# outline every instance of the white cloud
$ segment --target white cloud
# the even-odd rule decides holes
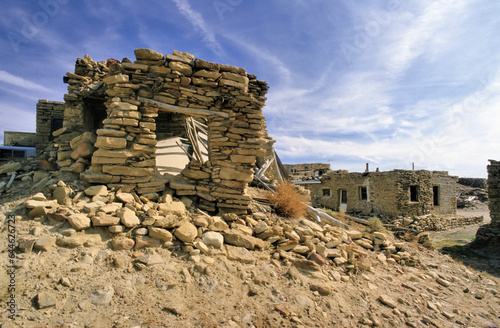
[[[22,88],[29,90],[35,91],[50,92],[51,90],[38,84],[25,79],[7,72],[8,71],[0,70],[0,82],[2,82],[16,86]]]
[[[402,26],[398,24],[393,26],[392,32],[396,39],[392,44],[384,47],[386,52],[385,55],[389,75],[396,77],[408,69],[416,58],[431,51],[443,51],[456,40],[453,34],[455,24],[461,15],[465,12],[467,1],[461,0],[442,0],[429,2],[423,13],[410,21],[410,25],[405,29],[399,30]]]
[[[216,39],[215,33],[209,28],[204,19],[202,15],[198,12],[193,10],[188,1],[189,0],[172,0],[176,5],[182,15],[187,18],[190,23],[198,30],[202,33],[204,37],[203,39],[209,49],[210,49],[216,54],[223,57],[224,51],[221,46]]]

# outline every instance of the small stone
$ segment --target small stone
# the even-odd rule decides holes
[[[106,186],[104,185],[99,185],[95,186],[92,186],[84,190],[85,194],[88,196],[107,196],[108,192],[108,190]]]
[[[116,250],[129,250],[133,248],[135,244],[135,242],[133,239],[127,238],[114,238],[116,239],[112,239],[111,242],[112,247]]]
[[[157,239],[164,242],[169,241],[171,241],[173,237],[171,233],[168,230],[161,228],[151,226],[149,227],[148,228],[149,236],[153,238]]]
[[[133,204],[135,203],[135,199],[133,195],[129,193],[125,193],[121,192],[120,193],[116,193],[116,198],[123,202],[124,203]]]
[[[191,223],[187,221],[184,222],[184,223],[175,230],[174,235],[180,240],[184,242],[191,242],[197,237],[198,233],[198,231],[196,227]]]
[[[332,289],[329,287],[325,285],[315,284],[311,284],[310,286],[310,290],[319,292],[320,295],[325,296],[329,295],[332,293]]]
[[[438,277],[437,279],[436,277],[436,282],[438,283],[444,287],[450,287],[451,283],[448,281],[444,279]]]
[[[292,311],[286,307],[286,306],[282,304],[279,304],[275,306],[275,310],[279,312],[285,317],[289,317],[292,313]]]
[[[69,196],[71,192],[72,191],[68,188],[64,186],[59,186],[55,188],[53,192],[53,198],[57,200],[58,204],[63,205],[65,205],[69,200]]]
[[[47,200],[44,194],[40,192],[36,194],[31,197],[31,199],[38,201],[42,201],[45,202]]]
[[[40,309],[44,309],[57,306],[56,305],[56,297],[52,293],[46,292],[40,292],[37,296],[37,300],[38,308]]]
[[[93,291],[90,295],[90,302],[95,305],[106,305],[110,303],[112,298],[114,294],[114,290],[111,288],[109,289],[104,289]]]
[[[224,242],[224,238],[223,235],[217,232],[212,231],[208,231],[204,233],[202,238],[205,245],[209,247],[213,247],[217,249],[221,248]]]
[[[90,228],[91,224],[91,220],[87,217],[87,215],[81,213],[77,213],[69,216],[68,220],[72,227],[77,230],[81,230],[85,229]]]
[[[142,257],[137,258],[137,260],[143,263],[148,267],[164,263],[164,261],[162,257],[157,253],[152,253],[154,254],[149,254],[141,256]]]
[[[308,257],[309,259],[309,260],[313,261],[318,264],[320,265],[324,265],[326,262],[324,258],[320,255],[316,253],[310,253],[312,254]]]
[[[353,230],[349,230],[345,232],[347,233],[347,234],[352,240],[361,239],[363,237],[363,233],[359,231]]]
[[[378,299],[381,303],[393,309],[397,307],[397,303],[392,299],[389,296],[385,295],[380,295],[380,296]]]
[[[148,234],[148,229],[146,228],[139,228],[135,230],[134,229],[134,234],[140,236],[144,236]]]
[[[140,224],[140,221],[135,212],[126,207],[123,208],[116,212],[116,214],[120,219],[122,224],[126,227],[131,228],[136,226]]]
[[[227,229],[228,229],[228,224],[219,217],[213,217],[213,222],[208,226],[209,230],[216,231],[223,231]]]
[[[110,226],[108,227],[108,231],[112,233],[120,233],[124,231],[125,231],[125,227],[121,225],[113,225],[115,226]]]
[[[47,251],[51,249],[56,243],[56,237],[52,236],[42,236],[35,242],[34,247],[34,248],[38,250]]]
[[[60,280],[61,285],[62,285],[66,287],[71,287],[71,283],[69,279],[70,278],[64,277],[63,276]]]

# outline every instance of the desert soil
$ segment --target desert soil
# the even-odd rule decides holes
[[[40,221],[28,219],[22,209],[23,199],[2,204],[0,210],[2,225],[0,237],[0,315],[2,327],[372,327],[497,327],[500,323],[500,273],[494,266],[480,265],[482,258],[467,263],[459,253],[444,254],[438,250],[430,250],[415,242],[405,242],[403,247],[410,261],[388,261],[383,253],[367,250],[365,257],[370,266],[354,271],[349,271],[329,260],[317,270],[297,269],[291,257],[272,248],[256,251],[248,251],[236,260],[229,260],[226,245],[220,250],[211,249],[207,254],[193,252],[191,248],[176,244],[168,248],[151,248],[117,251],[111,249],[107,243],[97,243],[88,247],[70,248],[55,246],[46,251],[16,252],[15,268],[15,320],[9,319],[8,290],[10,278],[8,274],[9,260],[6,215],[12,211],[17,214],[16,225],[17,239],[49,236],[66,227],[60,222],[44,220]],[[363,226],[351,224],[351,229],[364,230]],[[96,230],[86,233],[102,233]]]

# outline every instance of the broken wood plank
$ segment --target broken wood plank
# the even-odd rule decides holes
[[[188,115],[198,117],[202,117],[204,118],[214,116],[218,116],[226,118],[229,118],[229,114],[224,112],[218,112],[210,110],[194,108],[182,107],[164,103],[159,101],[154,100],[142,97],[137,97],[138,100],[146,103],[158,106],[160,111],[174,112]]]

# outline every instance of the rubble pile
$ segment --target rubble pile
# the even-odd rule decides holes
[[[286,220],[273,214],[269,206],[254,204],[255,210],[251,215],[237,215],[233,213],[227,213],[220,216],[210,216],[200,211],[188,210],[189,205],[175,199],[168,193],[161,197],[149,198],[117,189],[112,191],[104,185],[91,186],[82,191],[74,191],[62,181],[50,186],[51,194],[48,198],[42,193],[37,193],[24,203],[28,217],[33,220],[47,220],[58,228],[49,236],[41,236],[37,239],[24,240],[19,244],[26,252],[31,247],[45,251],[56,245],[66,247],[93,246],[97,244],[108,243],[115,250],[136,250],[150,247],[167,248],[177,245],[189,248],[189,254],[195,258],[201,254],[224,251],[229,259],[253,263],[249,250],[270,250],[274,258],[298,261],[304,265],[319,270],[319,266],[328,263],[350,270],[370,270],[371,263],[366,260],[367,251],[380,252],[380,257],[389,262],[415,265],[418,261],[405,251],[404,243],[393,242],[387,234],[378,232],[370,233],[319,224],[305,218]]]
[[[456,324],[460,326],[494,323],[496,319],[495,306],[498,302],[498,283],[473,272],[438,253],[431,253],[418,244],[396,241],[390,232],[368,232],[354,223],[347,229],[301,218],[287,219],[277,216],[268,204],[252,201],[248,214],[225,213],[218,216],[210,216],[196,209],[187,199],[177,200],[169,193],[145,196],[104,185],[95,185],[81,188],[70,180],[58,181],[50,174],[41,192],[15,202],[2,204],[0,216],[14,214],[17,230],[16,274],[20,285],[16,286],[19,308],[16,321],[28,326],[34,323],[52,326],[57,324],[72,327],[84,324],[88,326],[215,326],[226,327],[255,326],[305,327],[330,325],[382,327]],[[259,191],[251,187],[250,194],[259,195]],[[430,241],[422,239],[425,247]]]

